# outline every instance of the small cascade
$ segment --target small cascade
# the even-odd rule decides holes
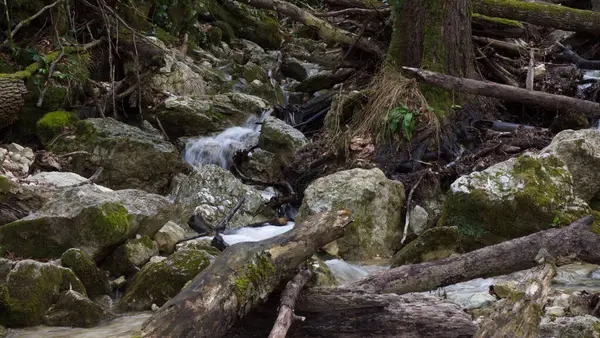
[[[329,268],[340,284],[345,284],[353,282],[363,278],[374,273],[385,270],[389,268],[389,266],[371,265],[360,265],[349,263],[339,259],[331,259],[324,262]]]
[[[217,165],[225,169],[230,168],[232,158],[236,151],[249,148],[257,144],[261,127],[260,123],[271,114],[272,110],[267,110],[259,117],[253,115],[249,117],[243,126],[237,126],[229,128],[214,136],[189,139],[184,150],[184,160],[196,168],[206,165],[211,164]]]

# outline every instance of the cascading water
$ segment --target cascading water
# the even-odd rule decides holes
[[[196,168],[209,164],[217,165],[225,169],[230,168],[232,158],[236,151],[249,148],[257,144],[261,127],[260,123],[271,114],[272,110],[267,110],[259,117],[253,115],[249,117],[243,126],[238,126],[229,128],[217,135],[192,139],[188,140],[184,152],[184,160]]]

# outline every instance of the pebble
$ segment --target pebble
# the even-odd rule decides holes
[[[22,157],[19,153],[17,153],[11,156],[11,158],[12,160],[16,162],[20,162]]]
[[[563,317],[565,314],[565,308],[564,308],[560,306],[552,306],[546,308],[546,315],[558,317]]]
[[[15,143],[12,143],[6,146],[6,147],[9,151],[16,152],[20,152],[24,150],[26,148],[20,145]]]

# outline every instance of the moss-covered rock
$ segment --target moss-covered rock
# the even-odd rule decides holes
[[[162,94],[166,92],[173,95],[194,97],[206,94],[206,84],[201,75],[193,70],[190,66],[183,62],[172,60],[173,64],[169,63],[166,67],[162,68],[160,72],[152,77],[148,85],[147,90],[151,90],[154,94]]]
[[[74,128],[79,120],[75,114],[71,112],[61,111],[56,111],[45,114],[36,124],[36,131],[39,139],[45,144],[49,142],[55,137],[69,129],[74,129]]]
[[[106,274],[99,269],[93,261],[83,250],[74,248],[66,251],[61,257],[61,265],[70,269],[74,272],[83,284],[85,286],[88,296],[93,297],[111,294],[111,288]]]
[[[341,68],[334,72],[328,70],[322,71],[316,74],[310,76],[305,79],[297,85],[292,86],[291,91],[305,92],[312,94],[319,91],[324,89],[328,89],[332,88],[335,84],[340,83],[344,81],[354,74],[355,70],[350,68]]]
[[[20,212],[15,212],[20,210],[24,213],[29,213],[34,212],[40,208],[47,199],[47,196],[38,192],[35,188],[29,186],[21,185],[13,181],[6,176],[0,175],[0,203],[9,203],[13,206],[14,210],[7,209],[0,212],[0,226],[17,220],[22,216]]]
[[[94,174],[98,167],[104,168],[98,179],[98,183],[114,189],[122,189],[135,188],[155,193],[165,192],[172,176],[187,169],[176,147],[159,136],[120,122],[112,118],[94,118],[78,122],[76,134],[60,138],[49,147],[51,151],[61,154],[76,151],[85,151],[90,154],[83,154],[73,155],[72,165],[73,171],[83,176],[88,177]]]
[[[69,290],[62,293],[57,303],[48,310],[44,318],[45,324],[52,326],[61,326],[84,327],[86,328],[95,326],[102,320],[108,316],[107,312],[100,306],[78,292],[73,290]]]
[[[282,171],[281,169],[283,164],[275,154],[273,153],[259,148],[253,151],[250,155],[249,159],[241,165],[241,169],[247,176],[267,182],[279,182],[283,177]]]
[[[115,247],[138,234],[151,236],[176,214],[175,206],[164,197],[137,190],[128,190],[112,191],[94,185],[85,185],[67,190],[50,200],[38,211],[22,219],[0,227],[0,245],[20,257],[47,259],[58,258],[69,248],[78,248],[83,250],[95,261],[105,258]]]
[[[460,250],[460,240],[457,227],[438,227],[427,230],[416,239],[410,242],[394,255],[390,261],[390,266],[395,267],[407,264],[415,264],[445,258]]]
[[[520,237],[552,227],[567,225],[589,211],[588,205],[574,194],[573,179],[563,161],[553,155],[548,154],[537,156],[526,154],[495,165],[483,171],[461,177],[453,183],[445,201],[441,224],[458,226],[460,236],[470,236],[475,238],[490,237],[496,242],[505,239]]]
[[[86,296],[85,288],[83,285],[71,270],[56,265],[29,260],[24,260],[17,263],[8,275],[5,285],[0,286],[0,324],[10,327],[20,327],[37,325],[43,323],[44,315],[62,291],[74,290]]]
[[[169,221],[153,236],[154,240],[157,244],[161,254],[171,254],[175,251],[175,246],[177,243],[185,238],[185,230],[174,222]]]
[[[218,27],[210,27],[207,32],[207,38],[208,40],[212,45],[219,46],[221,45],[223,34],[222,30]]]
[[[232,228],[240,227],[248,224],[265,221],[274,217],[274,210],[263,207],[267,201],[258,190],[244,184],[229,171],[215,165],[204,165],[176,186],[172,192],[176,204],[182,207],[181,222],[185,224],[194,211],[201,213],[206,221],[214,225],[227,214],[228,210],[234,207],[241,198],[245,196],[245,201],[229,222],[228,226]]]
[[[310,279],[308,283],[311,286],[320,287],[324,287],[337,286],[338,282],[336,278],[325,262],[318,257],[314,255],[307,263],[309,268],[313,274]]]
[[[139,238],[131,239],[118,247],[114,251],[102,266],[114,276],[131,275],[138,271],[142,266],[150,260],[150,258],[159,254],[158,244],[149,237],[147,235]]]
[[[347,260],[360,261],[378,257],[389,258],[396,249],[396,243],[401,235],[403,221],[401,212],[405,197],[404,188],[401,182],[388,180],[380,169],[354,169],[339,172],[316,180],[305,190],[305,196],[295,222],[300,223],[310,215],[325,211],[341,209],[347,209],[352,211],[353,221],[348,227],[345,236],[337,241],[340,256]]]
[[[291,159],[298,149],[302,147],[308,143],[307,138],[298,130],[281,120],[273,117],[268,117],[263,122],[260,135],[259,142],[260,147],[277,155],[281,160],[285,161]]]
[[[177,245],[177,251],[191,250],[200,251],[204,251],[211,255],[217,257],[222,253],[218,249],[211,245],[212,239],[206,238],[196,238],[198,239],[188,240],[183,242]]]
[[[212,257],[204,251],[184,250],[173,254],[163,261],[150,263],[144,266],[141,271],[137,274],[132,284],[126,292],[120,303],[120,308],[127,310],[150,310],[152,303],[160,306],[179,293],[186,283],[194,277],[210,264]]]

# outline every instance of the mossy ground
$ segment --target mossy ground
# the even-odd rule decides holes
[[[77,116],[74,113],[65,111],[56,111],[45,114],[36,124],[36,128],[37,134],[41,141],[45,143],[51,141],[55,137],[61,133],[65,131],[66,128],[73,128],[78,120]]]

